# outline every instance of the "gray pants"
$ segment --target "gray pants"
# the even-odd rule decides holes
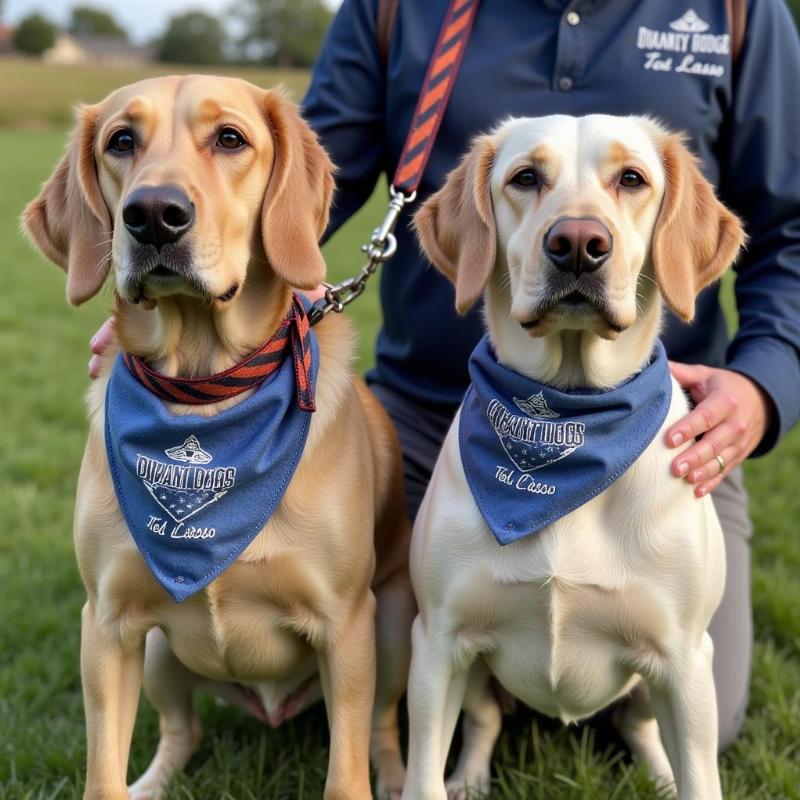
[[[741,468],[735,468],[712,494],[724,535],[727,561],[727,576],[723,598],[709,628],[714,644],[714,672],[718,701],[720,751],[726,749],[736,738],[743,724],[748,700],[753,638],[750,580],[750,542],[752,526],[748,513],[748,498],[744,488]],[[431,407],[379,384],[371,387],[392,418],[397,429],[404,457],[406,501],[409,515],[413,520],[422,500],[441,446],[456,410],[452,407]]]

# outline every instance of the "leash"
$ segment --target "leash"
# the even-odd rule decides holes
[[[138,357],[128,353],[123,354],[124,363],[134,378],[158,397],[168,402],[196,405],[209,404],[230,398],[254,388],[280,368],[288,353],[292,356],[296,379],[297,405],[304,411],[315,411],[314,393],[311,378],[311,349],[309,320],[304,305],[295,294],[292,299],[291,308],[274,335],[259,348],[229,369],[211,376],[190,379],[169,377],[154,370]]]
[[[394,232],[398,219],[405,206],[414,202],[418,188],[448,104],[467,45],[480,0],[450,0],[427,71],[405,142],[389,191],[390,198],[386,214],[382,222],[373,232],[369,242],[361,247],[361,251],[367,254],[368,260],[357,275],[336,284],[324,283],[325,295],[311,306],[308,313],[309,325],[314,326],[332,311],[340,313],[364,292],[367,282],[381,264],[392,258],[397,250],[397,242]]]

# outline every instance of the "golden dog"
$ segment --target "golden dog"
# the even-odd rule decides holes
[[[380,796],[400,796],[404,774],[397,729],[397,705],[406,684],[414,603],[407,572],[409,526],[404,513],[400,451],[391,423],[375,399],[351,373],[354,334],[346,319],[328,317],[315,328],[320,350],[316,405],[303,455],[280,504],[256,538],[221,576],[177,605],[154,579],[126,527],[111,480],[104,442],[104,399],[112,358],[89,393],[90,429],[78,486],[74,526],[77,559],[88,597],[83,611],[81,660],[87,727],[86,798],[125,798],[128,755],[141,684],[160,713],[161,741],[149,769],[130,789],[131,798],[159,798],[171,776],[183,767],[198,743],[200,727],[191,705],[197,686],[217,693],[275,724],[306,706],[322,688],[332,737],[325,798],[370,798],[369,753],[376,763]],[[312,289],[324,279],[325,267],[317,242],[327,223],[334,169],[312,132],[284,96],[235,79],[189,76],[149,80],[118,90],[96,106],[83,107],[70,149],[23,217],[32,242],[67,272],[67,298],[76,305],[97,294],[111,270],[115,286],[114,318],[118,345],[168,376],[195,377],[225,370],[268,339],[288,312],[293,287]],[[135,192],[146,194],[156,234],[139,232],[129,209]],[[203,406],[168,405],[171,413],[217,414],[246,395]]]

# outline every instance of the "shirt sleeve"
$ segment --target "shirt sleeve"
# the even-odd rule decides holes
[[[740,325],[727,353],[727,367],[753,379],[771,397],[776,413],[764,438],[752,455],[758,456],[768,452],[800,416],[800,49],[795,24],[782,0],[753,0],[750,5],[744,46],[734,78],[734,96],[727,145],[722,161],[720,197],[742,217],[750,240],[736,267],[735,291]]]
[[[337,168],[336,182],[337,186],[327,238],[361,207],[371,194],[385,162],[384,110],[385,106],[385,69],[379,54],[376,28],[377,0],[344,0],[332,23],[312,72],[311,83],[302,105],[305,117],[316,132]]]

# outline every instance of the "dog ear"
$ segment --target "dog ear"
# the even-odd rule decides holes
[[[325,279],[326,268],[319,246],[319,241],[327,226],[332,193],[334,168],[327,154],[308,125],[301,117],[296,107],[279,92],[265,93],[264,109],[273,138],[275,151],[272,171],[264,202],[262,216],[262,235],[265,252],[274,272],[288,283],[300,289],[313,289]]]
[[[67,296],[70,303],[79,305],[96,294],[105,280],[110,267],[111,245],[111,223],[109,213],[100,189],[94,155],[94,145],[99,109],[95,106],[81,106],[77,113],[77,125],[66,153],[36,198],[27,205],[22,216],[23,227],[31,241],[51,260],[67,272]]]
[[[428,258],[456,287],[456,310],[461,314],[466,313],[480,297],[489,279],[495,263],[496,251],[496,231],[490,191],[490,176],[497,148],[492,137],[485,135],[475,139],[470,150],[458,166],[449,175],[443,187],[426,201],[414,217],[414,224],[422,249]]]
[[[739,219],[718,200],[711,185],[700,172],[697,160],[688,149],[679,135],[667,137],[663,150],[663,162],[666,176],[665,193],[653,235],[652,258],[656,279],[661,292],[668,305],[679,317],[688,322],[694,318],[695,298],[699,292],[722,275],[734,261],[745,240],[745,235]]]

